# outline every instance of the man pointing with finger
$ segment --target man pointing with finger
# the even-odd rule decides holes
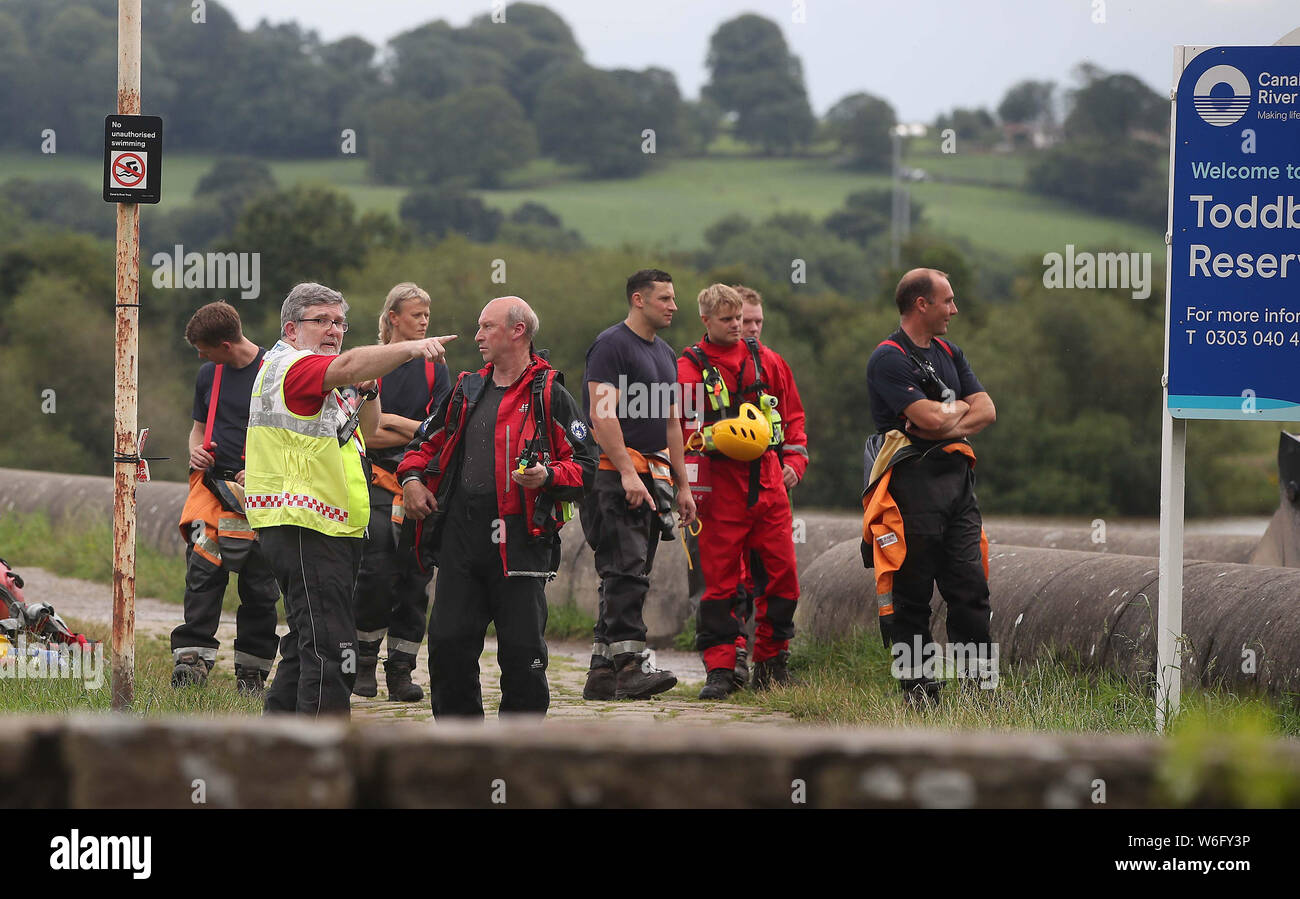
[[[376,431],[380,415],[373,382],[414,357],[442,361],[446,336],[360,347],[341,354],[348,305],[340,293],[316,283],[302,283],[292,288],[281,309],[282,338],[266,355],[252,392],[247,436],[245,498],[248,521],[258,534],[284,598],[289,633],[281,640],[281,660],[265,701],[266,712],[333,713],[347,715],[358,662],[352,600],[370,508],[364,439]],[[365,396],[358,420],[338,389],[354,384]]]

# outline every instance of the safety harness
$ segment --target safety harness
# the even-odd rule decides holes
[[[554,456],[549,423],[551,419],[550,400],[553,382],[558,378],[562,386],[564,382],[562,373],[552,367],[535,372],[532,380],[530,405],[531,415],[524,425],[523,448],[518,463],[518,471],[523,471],[535,464],[549,465]],[[556,503],[543,491],[538,494],[529,528],[530,535],[537,537],[554,535],[575,513],[575,505],[571,502]]]
[[[777,398],[768,393],[769,387],[764,380],[758,341],[754,338],[744,338],[755,370],[754,381],[747,386],[743,386],[744,360],[737,375],[740,396],[740,402],[732,403],[730,393],[719,371],[713,366],[699,343],[684,350],[684,355],[700,369],[706,395],[709,400],[709,408],[704,411],[704,426],[699,432],[704,443],[703,450],[710,453],[716,453],[712,438],[713,424],[736,415],[741,402],[750,402],[759,408],[772,428],[771,446],[776,447],[785,441],[780,413],[776,411]]]
[[[918,349],[900,328],[876,347],[891,346],[903,353],[914,365],[923,390],[929,399],[939,402],[951,401],[956,398],[955,393],[942,381],[932,363],[921,354]],[[931,338],[952,358],[956,359],[953,351],[947,343],[938,337]]]
[[[709,406],[703,410],[703,427],[691,437],[691,444],[686,447],[687,451],[702,452],[712,457],[726,457],[715,448],[712,429],[721,421],[737,416],[743,403],[751,403],[758,408],[771,427],[770,449],[777,449],[784,441],[784,431],[780,414],[776,410],[778,398],[768,393],[769,387],[764,380],[759,344],[756,338],[745,337],[744,341],[754,368],[754,379],[747,387],[744,383],[744,362],[743,358],[736,380],[739,395],[735,404],[719,371],[709,360],[701,344],[694,345],[684,350],[684,356],[699,368]],[[762,456],[748,463],[749,475],[747,505],[752,506],[757,502],[762,460]]]

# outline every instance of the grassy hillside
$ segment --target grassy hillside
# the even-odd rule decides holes
[[[778,211],[804,211],[820,218],[840,206],[845,196],[857,190],[889,186],[889,176],[848,172],[821,158],[781,159],[715,157],[702,159],[666,160],[638,180],[576,181],[569,170],[544,160],[509,179],[529,185],[479,193],[489,205],[508,211],[529,200],[547,205],[594,245],[616,247],[628,243],[672,249],[690,249],[702,245],[704,229],[722,216],[737,212],[758,220]],[[926,220],[934,230],[968,238],[977,246],[1012,256],[1059,251],[1067,244],[1163,253],[1163,237],[1154,229],[1080,212],[1067,205],[1008,187],[928,181],[911,184],[912,195],[925,205]],[[396,213],[405,189],[368,184],[365,161],[356,157],[327,160],[271,162],[271,168],[282,187],[299,182],[325,183],[346,192],[361,209]],[[939,176],[1011,183],[1023,177],[1023,159],[973,154],[917,154],[908,163]],[[6,153],[0,156],[6,177],[75,177],[98,190],[101,176],[98,160],[72,156]],[[171,153],[164,164],[164,207],[187,203],[200,177],[211,167],[214,156]]]

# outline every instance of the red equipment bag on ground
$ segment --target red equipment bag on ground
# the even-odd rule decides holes
[[[48,603],[26,603],[23,594],[24,581],[20,575],[13,571],[5,560],[0,557],[0,631],[8,637],[16,637],[20,631],[37,640],[48,643],[76,644],[84,647],[92,643],[84,635],[74,633]]]

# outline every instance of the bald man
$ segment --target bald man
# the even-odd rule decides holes
[[[548,708],[545,584],[558,568],[560,557],[559,529],[568,517],[567,506],[582,499],[597,468],[597,450],[579,407],[545,359],[531,351],[539,323],[536,315],[520,297],[501,297],[490,301],[480,315],[475,340],[485,365],[476,372],[461,372],[451,394],[415,434],[420,448],[407,452],[398,469],[406,516],[421,522],[418,542],[422,565],[439,565],[428,635],[432,706],[435,717],[484,717],[478,665],[489,621],[496,624],[502,697],[498,712],[544,714]]]

